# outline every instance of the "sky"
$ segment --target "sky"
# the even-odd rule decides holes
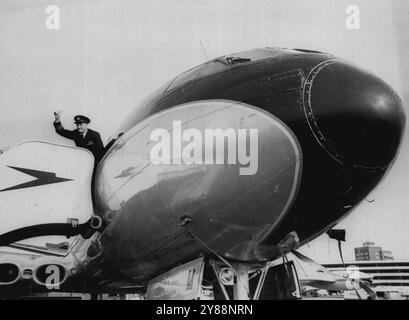
[[[62,119],[67,128],[71,127],[74,114],[85,114],[92,119],[91,127],[100,132],[104,143],[136,105],[151,92],[183,71],[216,57],[254,48],[270,46],[311,49],[330,53],[353,62],[371,71],[392,85],[401,97],[407,113],[409,104],[409,88],[405,85],[409,80],[409,2],[405,0],[290,0],[283,1],[265,0],[115,0],[53,0],[1,0],[0,5],[0,146],[11,146],[30,140],[36,140],[67,144],[71,143],[56,135],[52,126],[54,110],[63,110]],[[337,226],[347,230],[347,240],[343,245],[344,258],[353,260],[353,248],[369,239],[393,253],[396,259],[409,259],[409,200],[409,154],[407,129],[398,159],[386,179],[368,197],[372,202],[365,201]],[[336,242],[323,235],[302,248],[303,253],[320,262],[340,261]],[[350,5],[358,6],[360,16],[360,29],[349,30],[346,26],[346,8]],[[46,22],[50,15],[46,8],[55,4],[59,10],[59,29],[48,29]]]

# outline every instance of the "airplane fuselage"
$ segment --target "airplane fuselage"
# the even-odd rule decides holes
[[[405,117],[400,99],[390,86],[375,76],[357,66],[328,54],[303,50],[273,49],[266,48],[243,52],[209,61],[180,75],[159,89],[139,105],[117,132],[122,136],[112,145],[97,169],[95,196],[98,214],[103,218],[107,226],[101,237],[102,268],[109,274],[119,274],[137,281],[145,282],[162,271],[198,255],[202,250],[236,261],[263,261],[274,258],[274,251],[262,251],[261,246],[275,246],[288,234],[293,231],[297,233],[302,244],[316,237],[336,224],[373,190],[389,170],[397,154],[405,124]],[[241,163],[176,163],[154,164],[148,154],[154,144],[150,137],[153,129],[164,128],[172,132],[171,123],[181,123],[181,130],[195,129],[203,133],[207,129],[240,130],[258,129],[258,158],[256,174],[240,175]]]

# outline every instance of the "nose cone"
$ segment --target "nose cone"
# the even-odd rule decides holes
[[[304,92],[304,103],[306,115],[311,128],[319,142],[333,158],[346,165],[352,165],[358,168],[374,170],[384,168],[390,165],[397,153],[403,134],[405,126],[405,113],[400,99],[391,87],[380,79],[366,71],[346,62],[335,60],[318,65],[308,76]]]

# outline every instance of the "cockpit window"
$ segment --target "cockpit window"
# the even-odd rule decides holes
[[[205,67],[206,67],[206,63],[201,65],[187,71],[176,78],[175,79],[166,90],[167,92],[170,91],[176,87],[177,87],[182,84],[192,80],[196,78],[196,76],[198,76],[201,70]]]
[[[228,63],[229,59],[232,63],[237,62],[242,62],[240,63],[251,61],[255,61],[267,59],[283,54],[281,51],[274,51],[266,49],[254,49],[256,50],[252,50],[230,55],[229,56],[225,56],[224,59]]]
[[[180,75],[172,81],[170,85],[165,91],[168,92],[181,85],[195,79],[200,76],[207,76],[218,72],[225,68],[239,64],[257,61],[267,59],[284,54],[284,50],[256,49],[234,54],[222,57],[210,62],[203,64],[191,69]]]
[[[292,49],[299,52],[310,53],[323,53],[323,52],[312,50],[307,49],[303,49],[295,48],[297,49]]]
[[[158,89],[154,91],[139,103],[137,105],[130,113],[116,131],[112,138],[115,139],[122,133],[122,134],[126,132],[131,128],[144,119],[149,113],[152,106],[161,96],[165,90],[169,85],[170,81],[165,84]]]
[[[201,72],[200,76],[201,76],[205,77],[209,75],[214,74],[227,68],[227,67],[226,63],[219,61],[216,60],[208,64],[208,66]]]

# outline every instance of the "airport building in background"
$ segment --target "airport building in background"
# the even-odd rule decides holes
[[[322,265],[330,270],[328,271],[339,271],[337,272],[345,271],[345,267],[351,267],[353,266],[358,267],[358,270],[367,274],[373,277],[371,285],[374,287],[393,287],[402,293],[409,296],[409,260],[388,260],[384,261],[381,260],[377,261],[366,261],[352,262],[345,261],[345,266],[342,264],[324,264]]]
[[[355,261],[346,261],[344,265],[339,263],[325,264],[322,265],[332,271],[344,271],[345,267],[352,266],[358,267],[360,272],[361,271],[373,277],[371,285],[374,287],[386,287],[393,288],[408,296],[409,296],[409,260],[394,260],[391,251],[387,251],[380,247],[374,245],[376,243],[369,241],[364,242],[362,247],[355,248]]]
[[[370,241],[365,241],[367,242],[364,242],[362,247],[359,247],[355,248],[355,260],[358,261],[366,261],[393,260],[393,257],[391,251],[383,250],[383,248],[378,246],[375,246],[375,243]]]

